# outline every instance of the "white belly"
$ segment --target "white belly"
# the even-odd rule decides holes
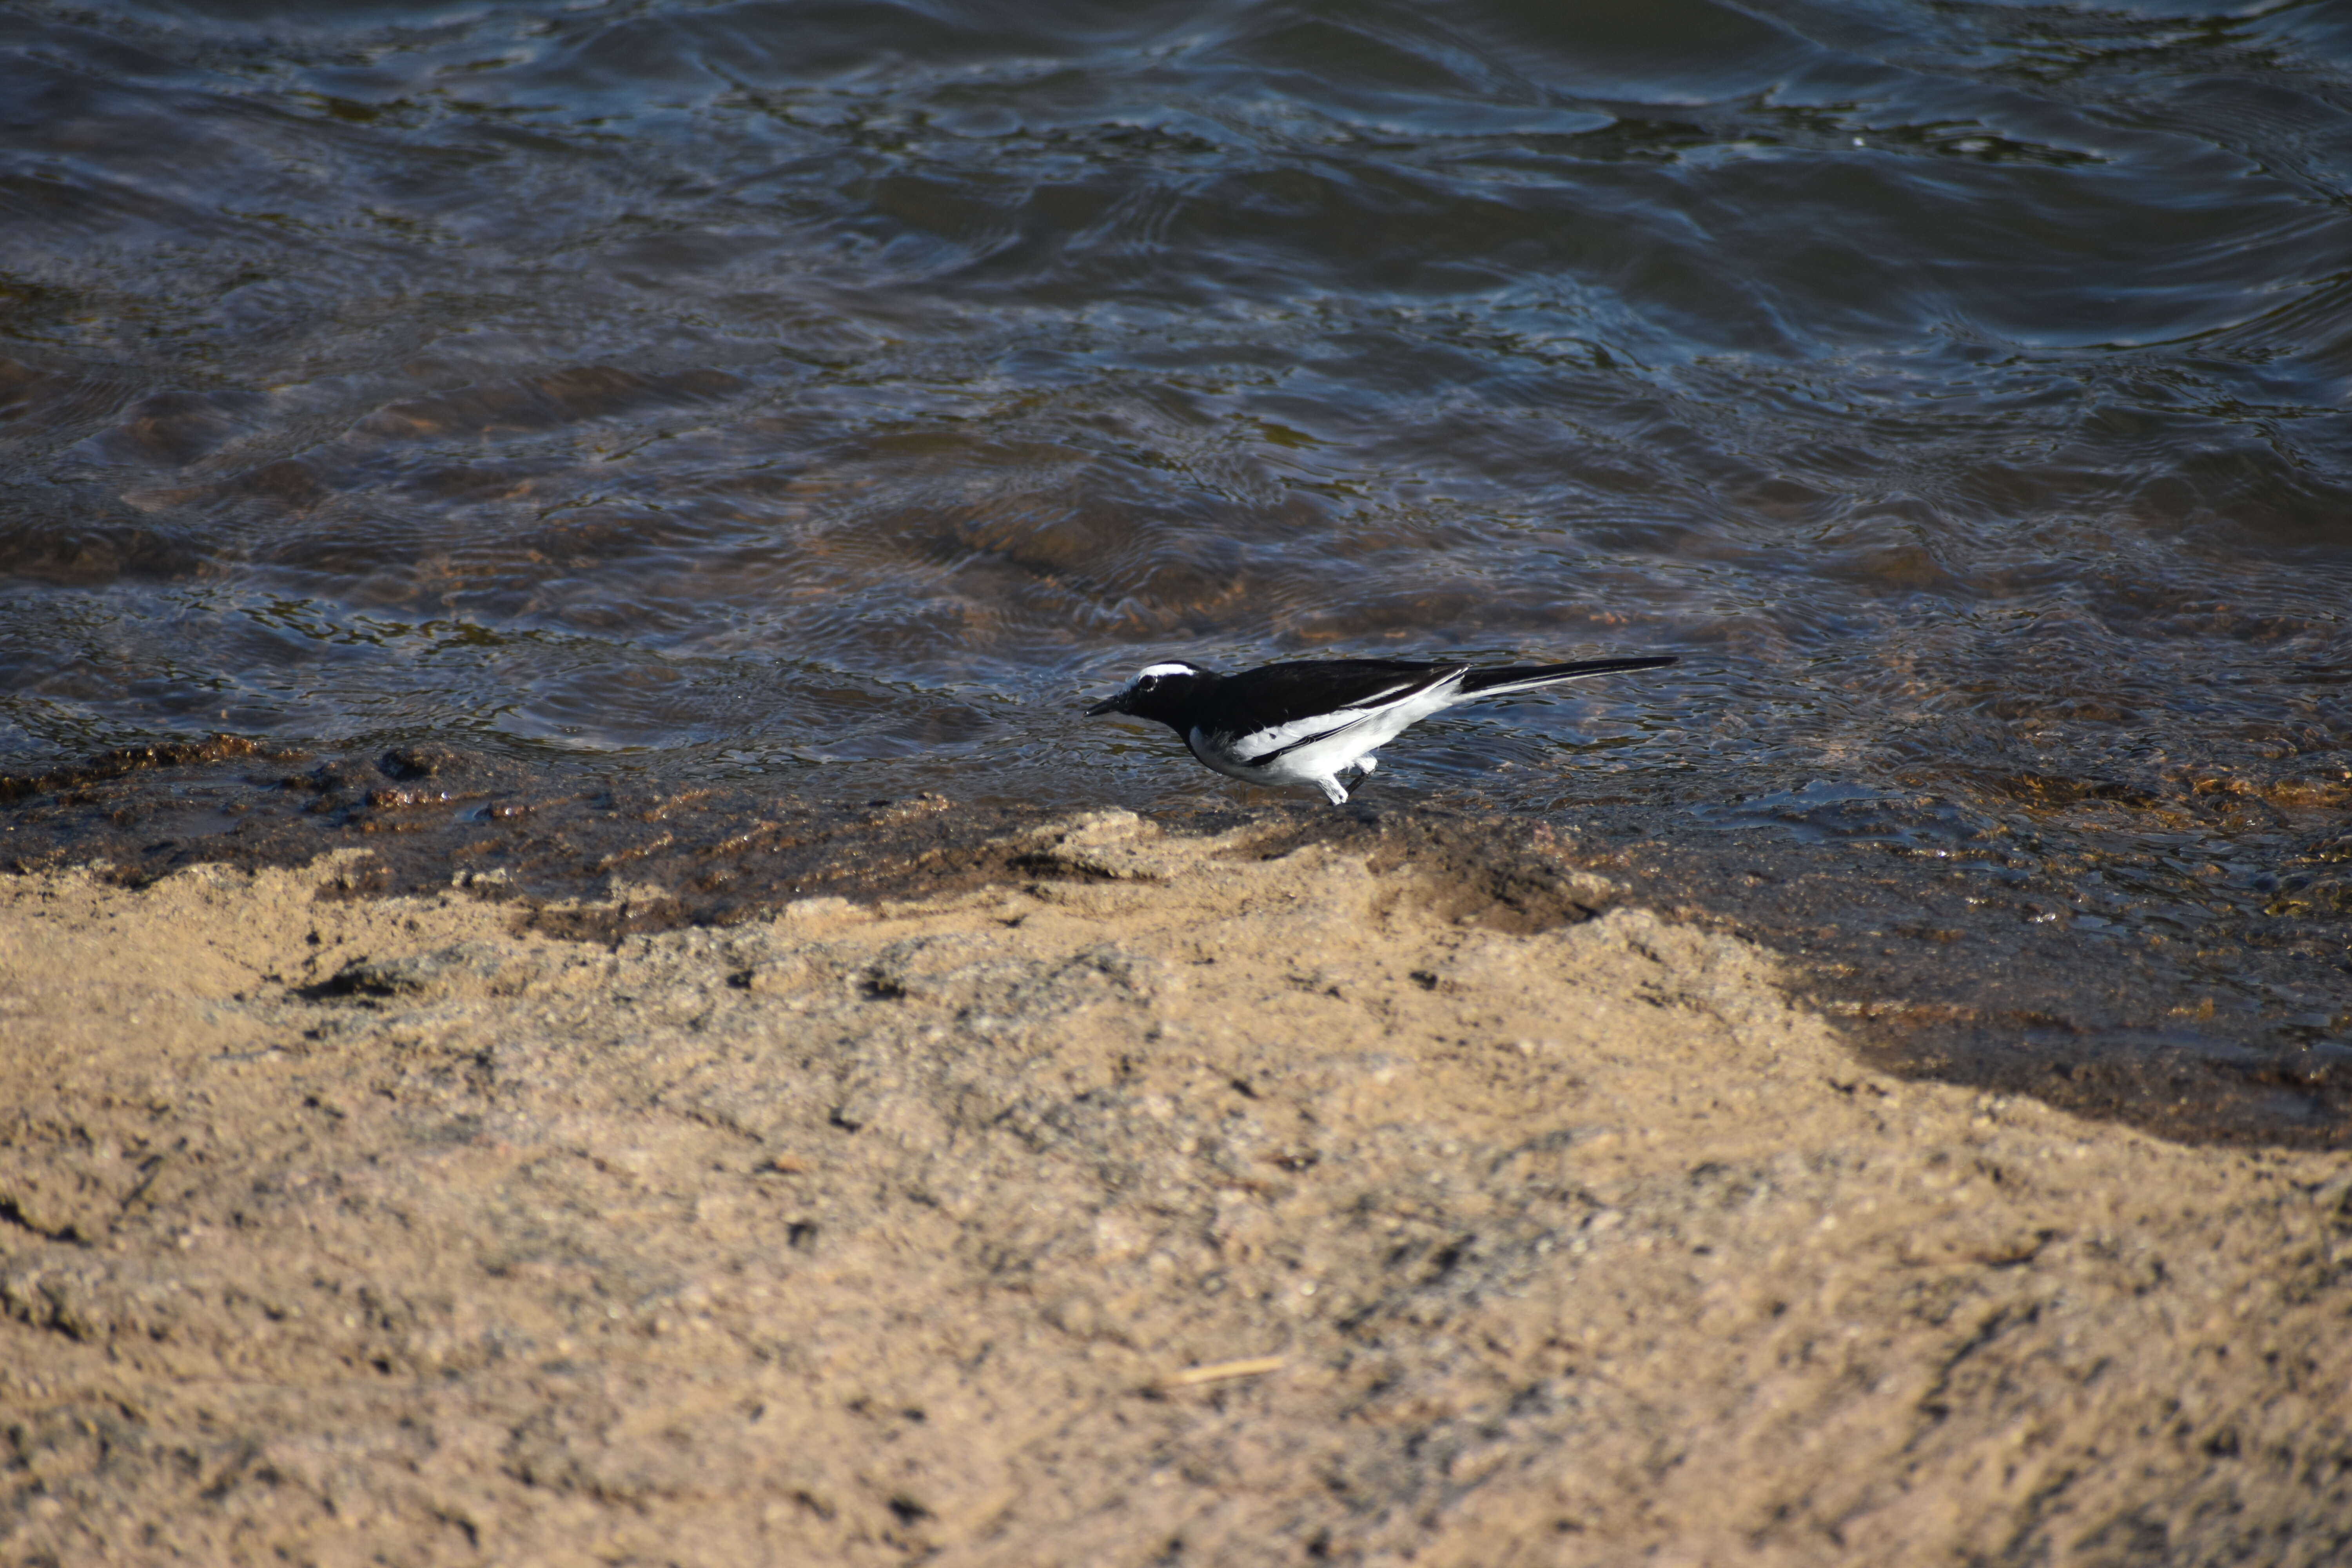
[[[1422,717],[1445,705],[1442,700],[1415,711],[1404,707],[1385,710],[1333,733],[1296,746],[1261,766],[1250,766],[1212,746],[1204,733],[1196,727],[1187,737],[1188,746],[1199,760],[1217,772],[1255,784],[1269,785],[1319,784],[1354,765],[1359,760],[1384,745]]]

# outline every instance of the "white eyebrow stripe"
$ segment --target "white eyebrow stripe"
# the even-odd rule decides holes
[[[1150,666],[1138,672],[1137,679],[1195,673],[1193,667],[1181,662],[1169,662]]]

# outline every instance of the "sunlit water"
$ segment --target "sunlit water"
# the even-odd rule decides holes
[[[111,745],[223,731],[322,747],[435,736],[607,767],[772,777],[779,787],[1158,806],[1236,792],[1142,730],[1080,718],[1081,705],[1150,658],[1226,666],[1329,652],[1513,658],[1675,651],[1680,668],[1432,721],[1388,752],[1384,799],[1443,792],[1570,822],[1595,792],[1653,801],[1690,826],[1850,839],[2055,889],[2050,918],[2135,942],[2270,920],[2340,965],[2352,907],[2352,7],[1879,4],[581,4],[16,5],[0,19],[0,763],[19,773]]]

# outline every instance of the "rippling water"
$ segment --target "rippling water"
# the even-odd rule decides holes
[[[1154,736],[1078,717],[1081,702],[1150,657],[1226,665],[1328,651],[1508,657],[1679,651],[1680,668],[1431,722],[1391,752],[1380,792],[1453,792],[1570,820],[1597,790],[1671,805],[1700,826],[1865,842],[2053,889],[2050,918],[2142,941],[2251,921],[2340,966],[2352,910],[2352,10],[2341,5],[1481,4],[215,4],[15,6],[0,26],[0,768],[215,730],[319,745],[439,735],[598,765],[774,777],[780,786],[1157,805],[1233,793]]]

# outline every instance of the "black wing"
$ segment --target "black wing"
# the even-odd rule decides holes
[[[1385,706],[1430,688],[1464,668],[1464,665],[1383,659],[1337,659],[1267,666],[1225,679],[1217,694],[1220,704],[1247,714],[1247,727],[1255,731],[1278,728],[1304,720],[1372,704]]]

